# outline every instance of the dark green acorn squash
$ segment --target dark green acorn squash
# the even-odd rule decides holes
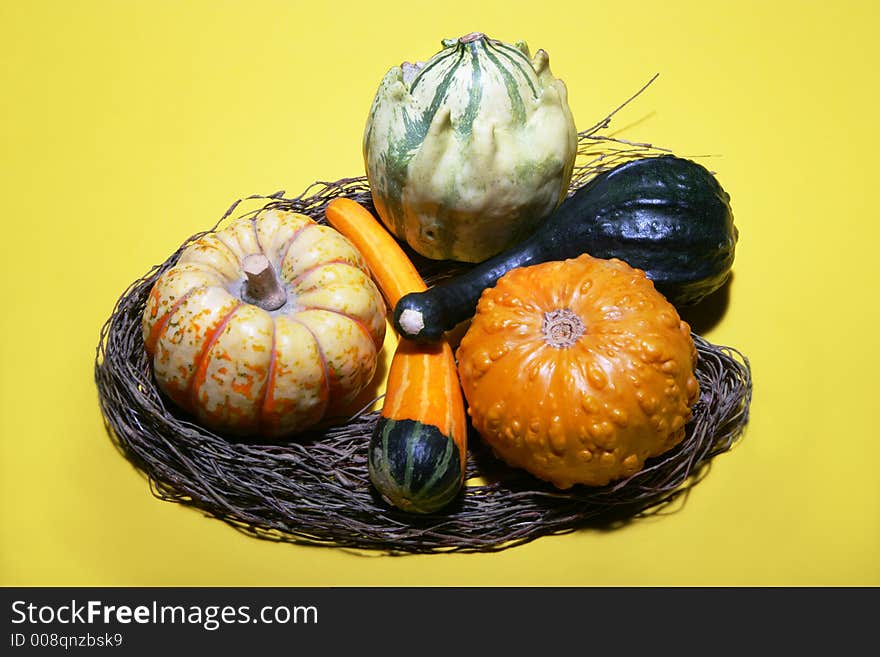
[[[393,324],[401,334],[412,339],[437,340],[446,331],[472,316],[482,291],[493,286],[502,275],[511,269],[553,260],[565,260],[586,253],[598,258],[619,258],[633,267],[644,270],[655,286],[677,308],[693,305],[721,287],[730,276],[738,234],[727,194],[710,171],[696,162],[670,155],[630,161],[598,175],[563,202],[532,235],[516,246],[476,266],[464,274],[419,293],[405,295],[394,307]]]

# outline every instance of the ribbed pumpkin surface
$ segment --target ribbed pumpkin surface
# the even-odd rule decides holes
[[[601,485],[639,471],[647,458],[661,454],[681,441],[700,388],[694,376],[696,352],[688,326],[642,272],[618,260],[600,260],[584,254],[576,259],[511,270],[481,296],[475,316],[457,351],[460,378],[473,424],[498,457],[564,489],[576,484]]]
[[[338,232],[303,215],[289,212],[265,211],[253,219],[239,219],[222,230],[205,235],[188,246],[175,264],[153,286],[143,317],[144,343],[160,388],[176,405],[191,413],[206,427],[235,434],[281,435],[309,428],[333,411],[351,402],[373,377],[385,330],[385,304],[358,250]],[[283,306],[270,311],[242,300],[246,276],[242,263],[252,254],[265,255],[287,299]]]

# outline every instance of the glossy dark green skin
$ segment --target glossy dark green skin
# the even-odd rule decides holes
[[[721,287],[730,276],[738,234],[727,194],[708,170],[695,162],[669,155],[630,161],[595,177],[562,203],[531,236],[516,246],[478,265],[466,273],[423,292],[405,295],[394,308],[393,321],[396,329],[408,338],[426,341],[438,340],[445,332],[473,315],[481,293],[511,269],[553,260],[574,258],[584,253],[600,258],[619,258],[633,267],[644,270],[660,292],[677,308],[693,305]],[[418,335],[408,334],[399,324],[400,315],[406,308],[421,312],[426,326]]]
[[[368,457],[369,474],[373,484],[387,502],[402,510],[417,513],[434,513],[447,505],[457,496],[463,481],[459,449],[453,440],[444,434],[435,426],[411,420],[395,420],[380,416],[371,438]]]

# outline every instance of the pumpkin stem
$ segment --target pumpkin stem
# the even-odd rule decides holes
[[[546,343],[550,346],[556,348],[566,348],[572,346],[585,332],[585,327],[582,320],[571,309],[565,308],[544,312],[542,326],[542,333]]]
[[[246,278],[242,286],[241,295],[243,300],[268,311],[275,310],[283,306],[287,300],[287,296],[276,275],[267,257],[262,254],[254,254],[245,256],[242,265]]]

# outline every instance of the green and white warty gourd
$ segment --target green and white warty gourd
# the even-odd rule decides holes
[[[383,78],[372,105],[364,134],[364,154],[366,171],[377,213],[390,232],[427,258],[479,262],[515,244],[531,232],[565,198],[577,151],[577,134],[564,83],[551,74],[547,52],[539,50],[532,59],[524,41],[512,46],[475,32],[458,39],[443,40],[444,48],[427,62],[393,67]]]

